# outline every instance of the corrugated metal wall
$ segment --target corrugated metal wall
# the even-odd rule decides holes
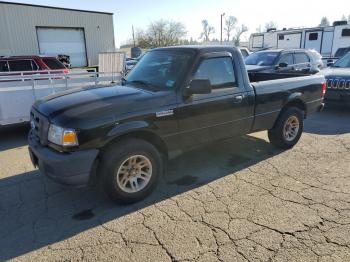
[[[36,29],[36,27],[61,27],[84,28],[85,34],[88,63],[90,65],[98,65],[98,54],[101,52],[114,51],[115,46],[114,39],[113,16],[108,14],[75,11],[31,6],[23,6],[14,4],[0,3],[0,55],[39,55],[39,50]]]

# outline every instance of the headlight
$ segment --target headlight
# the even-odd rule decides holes
[[[48,141],[55,144],[63,146],[76,146],[80,143],[78,143],[77,134],[75,130],[71,129],[67,129],[54,125],[50,125],[48,135]]]

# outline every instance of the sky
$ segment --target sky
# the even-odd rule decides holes
[[[117,48],[121,44],[127,43],[132,36],[132,24],[136,29],[146,29],[150,22],[162,19],[174,20],[185,24],[187,32],[187,38],[193,37],[194,39],[198,39],[201,32],[201,21],[206,18],[211,26],[215,26],[215,34],[211,37],[220,38],[220,15],[225,13],[226,17],[231,15],[237,18],[239,24],[243,23],[248,26],[249,30],[242,38],[242,40],[248,40],[250,34],[255,32],[260,25],[264,26],[266,22],[272,21],[277,23],[279,29],[294,27],[310,27],[317,26],[323,16],[327,16],[330,21],[340,20],[343,15],[350,16],[350,0],[334,0],[325,5],[323,1],[315,0],[263,0],[259,1],[237,0],[101,0],[97,1],[85,0],[23,0],[21,1],[13,0],[10,2],[17,2],[61,7],[79,9],[110,12],[114,13],[114,19],[115,37]]]

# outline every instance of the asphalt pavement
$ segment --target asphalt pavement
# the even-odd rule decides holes
[[[157,261],[336,261],[350,261],[350,110],[340,109],[327,109],[323,112],[316,114],[306,121],[304,133],[297,147],[287,151],[278,150],[268,143],[266,131],[223,141],[194,150],[185,154],[171,162],[155,193],[140,203],[128,206],[116,206],[100,190],[86,188],[74,189],[61,186],[40,175],[33,167],[28,156],[26,137],[29,128],[25,125],[0,129],[0,261],[12,259],[22,261]]]

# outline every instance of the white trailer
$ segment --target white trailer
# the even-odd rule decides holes
[[[300,46],[302,38],[302,32],[300,32],[296,31],[298,32],[294,32],[282,33],[278,34],[277,41],[277,47],[281,49],[288,49],[295,48],[295,46]]]
[[[30,111],[31,107],[35,101],[51,94],[64,91],[73,88],[95,86],[100,85],[107,86],[120,81],[121,77],[121,72],[111,72],[107,73],[99,72],[89,73],[85,72],[65,74],[54,74],[50,71],[41,71],[29,72],[16,72],[16,76],[10,74],[6,75],[3,72],[0,77],[0,127],[2,126],[30,121]]]
[[[270,30],[269,32],[261,33],[255,33],[250,36],[249,45],[249,50],[254,51],[270,48],[279,48],[283,49],[298,48],[313,49],[319,52],[324,58],[334,57],[339,48],[345,48],[350,46],[350,24],[342,23],[336,23],[332,26],[309,28],[281,30]]]

